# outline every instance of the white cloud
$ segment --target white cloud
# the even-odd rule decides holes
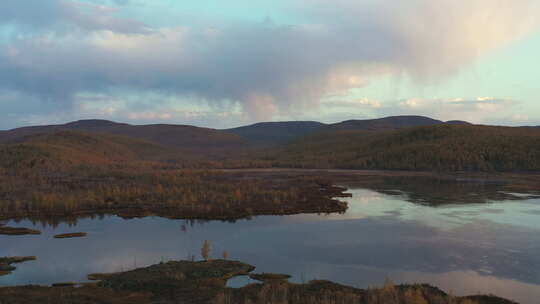
[[[381,107],[381,102],[377,100],[374,100],[366,98],[359,98],[361,99],[343,100],[338,100],[324,101],[320,104],[325,107],[338,108],[344,108],[359,109],[372,108],[376,109]]]
[[[403,113],[423,115],[445,120],[464,120],[476,123],[483,123],[487,122],[494,117],[499,117],[501,113],[508,113],[515,106],[519,104],[518,102],[508,99],[488,97],[479,97],[475,98],[451,98],[447,99],[439,98],[412,98],[399,101],[396,103],[389,103],[380,111],[388,113]]]

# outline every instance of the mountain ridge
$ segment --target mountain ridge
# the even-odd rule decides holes
[[[194,147],[199,150],[219,148],[239,148],[249,144],[258,146],[283,144],[315,133],[339,130],[357,130],[372,131],[393,130],[410,127],[444,124],[445,122],[427,117],[410,115],[392,116],[374,119],[352,120],[329,124],[315,121],[295,121],[261,122],[229,129],[215,129],[179,124],[158,124],[136,125],[116,122],[108,120],[94,119],[79,120],[57,125],[28,126],[4,131],[0,131],[0,143],[8,143],[25,136],[46,133],[56,132],[62,130],[74,130],[99,133],[104,133],[127,136],[139,139],[149,140],[161,145],[176,148]]]
[[[2,158],[12,159],[11,166],[22,159],[30,164],[42,162],[53,165],[66,159],[73,163],[91,162],[105,164],[127,161],[157,161],[168,166],[176,163],[182,167],[213,168],[238,168],[275,167],[424,170],[475,171],[540,171],[540,129],[528,127],[508,127],[476,125],[461,121],[442,121],[420,116],[396,116],[372,120],[352,120],[330,125],[311,121],[258,123],[236,129],[236,135],[230,131],[210,129],[181,125],[131,125],[102,120],[84,120],[61,125],[26,127],[0,133],[0,150]]]
[[[423,116],[413,115],[403,115],[401,116],[391,116],[373,119],[362,119],[348,120],[336,123],[327,124],[314,121],[294,121],[272,122],[263,122],[245,126],[223,130],[239,135],[252,142],[260,142],[267,141],[267,144],[281,144],[295,140],[300,138],[318,133],[326,133],[336,131],[383,131],[396,130],[405,128],[436,125],[443,124],[471,124],[467,122],[455,120],[447,122]]]

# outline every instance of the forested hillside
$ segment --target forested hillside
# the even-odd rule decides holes
[[[461,121],[444,122],[420,116],[405,116],[370,120],[347,121],[339,124],[327,125],[311,122],[266,123],[235,129],[236,134],[215,130],[185,126],[163,125],[136,126],[96,120],[82,121],[57,126],[30,127],[1,132],[0,140],[0,168],[54,168],[74,166],[133,164],[139,162],[151,162],[156,165],[178,168],[238,168],[261,167],[380,169],[442,171],[540,171],[540,129],[528,127],[516,128],[472,125]]]
[[[52,133],[18,138],[16,143],[6,144],[0,144],[0,168],[21,170],[26,169],[41,169],[62,170],[77,166],[95,166],[132,163],[147,161],[156,161],[180,164],[184,164],[188,162],[195,162],[197,158],[188,152],[170,149],[147,141],[121,136],[70,131],[60,131]]]
[[[258,145],[271,145],[283,143],[317,132],[326,125],[320,122],[304,121],[294,121],[290,122],[271,122],[259,123],[247,126],[224,130],[229,133],[235,134],[249,141],[250,143]]]
[[[383,131],[414,127],[444,124],[444,122],[442,121],[422,116],[412,116],[393,116],[376,119],[358,120],[350,120],[329,125],[324,129],[327,131],[350,130],[375,131]]]
[[[90,133],[95,134],[118,135],[134,139],[146,141],[158,145],[170,148],[177,149],[189,150],[199,154],[213,155],[219,154],[228,149],[239,149],[245,146],[245,140],[237,135],[213,129],[182,125],[132,125],[102,120],[83,120],[60,125],[38,126],[20,128],[7,131],[0,131],[0,143],[13,143],[32,135],[52,134],[62,131],[73,131]]]
[[[457,171],[540,171],[540,130],[529,128],[519,128],[445,124],[384,132],[346,131],[324,132],[305,138],[287,146],[262,154],[261,160],[270,162],[272,166],[287,167],[367,169],[428,170]]]
[[[426,116],[393,116],[375,119],[351,120],[330,124],[324,124],[319,122],[307,121],[271,122],[259,123],[247,126],[224,130],[223,131],[239,135],[250,143],[259,146],[263,145],[268,146],[279,144],[285,144],[301,138],[307,136],[322,132],[345,131],[367,131],[376,132],[423,126],[429,126],[443,124],[468,124],[467,122],[459,121],[453,121],[445,122],[427,117]]]

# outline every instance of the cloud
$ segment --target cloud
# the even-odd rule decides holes
[[[478,97],[474,99],[454,98],[456,99],[435,99],[413,98],[400,101],[398,105],[402,108],[417,109],[421,109],[445,107],[446,109],[453,108],[454,110],[467,111],[475,111],[479,110],[484,111],[497,111],[509,106],[516,105],[515,101],[507,99],[488,97]]]
[[[464,120],[475,123],[485,123],[490,122],[494,117],[498,117],[503,113],[511,112],[512,108],[519,104],[519,102],[509,99],[489,97],[478,97],[469,99],[461,98],[445,99],[447,98],[413,98],[402,100],[395,102],[389,102],[379,113],[393,114],[400,113],[415,114],[429,116],[443,120]]]
[[[540,9],[536,0],[473,0],[465,2],[452,0],[371,1],[335,0],[293,0],[290,4],[292,13],[303,16],[306,21],[295,25],[268,23],[239,23],[151,28],[138,21],[115,17],[115,10],[108,6],[63,0],[37,1],[3,0],[0,18],[3,22],[34,28],[33,34],[12,39],[0,45],[0,88],[23,92],[47,102],[73,105],[79,93],[110,94],[120,89],[197,99],[202,103],[214,105],[238,103],[252,119],[265,119],[297,109],[312,108],[327,96],[345,94],[351,89],[368,86],[371,78],[383,75],[399,75],[405,73],[422,82],[439,80],[452,74],[490,51],[508,44],[538,29]],[[482,102],[474,106],[489,107],[494,104]],[[71,30],[63,24],[75,25],[78,30]],[[467,110],[469,104],[460,106]]]
[[[223,106],[219,108],[182,103],[174,96],[165,97],[155,94],[131,95],[127,93],[115,92],[123,97],[112,97],[105,95],[78,94],[70,107],[56,107],[52,109],[41,105],[38,99],[33,99],[29,96],[0,91],[0,107],[3,115],[0,121],[0,129],[9,129],[17,127],[32,125],[57,124],[84,119],[93,119],[97,118],[136,124],[147,124],[160,123],[175,124],[180,123],[204,127],[225,128],[242,124],[246,124],[250,122],[237,107],[229,106]]]
[[[345,100],[340,100],[326,101],[321,104],[325,106],[325,107],[340,108],[350,108],[354,109],[354,108],[358,109],[367,108],[372,108],[376,109],[381,107],[381,102],[377,100],[373,100],[366,98],[359,98],[361,99]]]
[[[411,98],[399,100],[386,100],[382,101],[365,98],[348,99],[326,100],[321,103],[323,111],[329,114],[330,122],[334,122],[347,119],[367,119],[398,115],[421,115],[443,120],[464,120],[474,123],[482,123],[491,124],[502,123],[512,125],[517,125],[531,123],[529,116],[519,113],[520,102],[510,99],[490,97],[462,98]]]
[[[66,0],[27,0],[23,1],[19,0],[2,0],[0,7],[0,25],[13,24],[28,32],[36,31],[40,32],[44,30],[67,31],[80,30],[110,30],[125,33],[130,33],[143,32],[145,29],[144,23],[137,21],[114,16],[115,9],[107,6],[76,1]]]
[[[518,1],[506,0],[474,0],[465,2],[452,0],[368,1],[359,1],[339,0],[335,1],[317,0],[309,0],[316,16],[323,20],[339,20],[342,31],[350,34],[350,40],[361,43],[375,59],[398,65],[419,77],[429,77],[454,71],[464,64],[469,63],[490,50],[503,46],[537,29],[539,25],[540,2],[533,0]]]

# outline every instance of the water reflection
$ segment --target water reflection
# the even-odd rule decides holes
[[[464,204],[474,204],[485,203],[493,201],[510,200],[520,200],[534,198],[540,198],[540,193],[536,190],[529,189],[527,193],[516,193],[512,191],[518,189],[521,191],[528,188],[508,181],[478,178],[459,178],[439,177],[441,178],[429,177],[391,176],[365,176],[357,178],[355,182],[349,184],[349,186],[359,188],[369,189],[380,193],[392,195],[401,195],[403,199],[416,204],[434,207],[434,206]]]
[[[262,272],[280,272],[294,275],[293,281],[328,279],[359,287],[380,285],[387,276],[398,282],[429,282],[459,295],[475,293],[490,293],[532,304],[540,295],[540,199],[499,201],[488,204],[437,204],[437,208],[412,203],[405,193],[391,195],[367,189],[354,189],[348,213],[341,215],[306,215],[275,217],[258,217],[233,223],[171,220],[156,218],[125,220],[115,217],[79,220],[75,229],[66,224],[44,227],[42,236],[0,237],[0,256],[37,255],[39,260],[20,265],[12,275],[0,277],[0,285],[15,285],[31,283],[46,284],[62,281],[83,281],[87,273],[122,271],[171,259],[185,259],[198,254],[203,240],[211,241],[213,257],[220,257],[224,250],[232,257],[254,265]],[[53,235],[75,230],[89,233],[88,238],[56,240]],[[9,222],[11,226],[33,226],[29,221],[19,223]]]

